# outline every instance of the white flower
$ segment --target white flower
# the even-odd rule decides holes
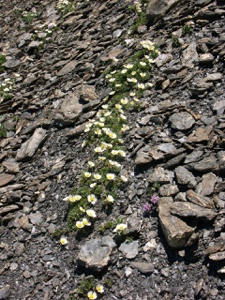
[[[115,84],[115,87],[121,87],[122,84]]]
[[[105,104],[103,105],[102,106],[103,109],[108,109],[108,104]]]
[[[109,137],[113,139],[117,138],[117,135],[115,133],[111,132],[110,134],[109,132]]]
[[[129,126],[124,124],[123,125],[121,129],[122,132],[124,132],[128,130],[129,128]]]
[[[98,183],[92,183],[91,185],[90,183],[90,188],[94,188],[97,184]]]
[[[124,231],[127,227],[127,225],[122,223],[120,225],[119,223],[113,231],[114,232],[120,231]]]
[[[136,73],[136,71],[132,71],[131,74],[132,75],[134,76]]]
[[[99,174],[93,174],[93,177],[98,180],[102,178],[103,177]]]
[[[60,243],[61,245],[65,245],[68,244],[68,240],[64,237],[61,237],[60,239]]]
[[[93,150],[97,153],[99,153],[104,152],[105,148],[104,150],[103,148],[99,146],[97,147]]]
[[[133,99],[135,102],[139,102],[140,100],[138,98],[134,97]]]
[[[134,97],[136,94],[133,92],[131,92],[130,95],[132,97]]]
[[[128,64],[123,66],[126,68],[129,69],[133,68],[133,64]]]
[[[92,194],[90,195],[88,195],[87,199],[89,200],[87,201],[94,205],[95,203],[96,205],[97,200],[96,196]]]
[[[95,218],[96,216],[96,212],[94,210],[90,209],[89,208],[86,212],[86,214],[90,217]]]
[[[144,89],[145,87],[146,86],[142,83],[138,83],[138,88],[140,89]]]
[[[114,180],[115,178],[115,174],[111,173],[107,173],[106,176],[107,179],[110,180]]]
[[[147,88],[148,87],[152,87],[153,85],[153,84],[149,82],[150,83],[146,83]]]
[[[85,212],[85,209],[83,207],[79,207],[79,209],[81,212]]]
[[[120,109],[123,107],[119,104],[117,104],[116,103],[115,108]]]
[[[100,117],[102,118],[99,118],[100,122],[104,123],[105,122],[105,118],[104,117]]]
[[[126,153],[122,150],[118,150],[118,154],[123,157],[127,156],[126,155]]]
[[[91,224],[88,220],[87,218],[83,218],[83,220],[82,221],[85,226],[90,226]]]
[[[146,66],[146,63],[144,62],[140,62],[141,67],[142,66]]]
[[[127,80],[128,82],[137,83],[137,79],[135,78],[127,78]]]
[[[84,141],[83,142],[81,146],[83,148],[85,145],[86,147],[87,141],[86,140]]]
[[[91,173],[89,172],[84,172],[84,176],[87,178],[91,177]]]
[[[90,291],[89,291],[87,295],[89,299],[96,299],[97,297],[97,296],[96,292]]]
[[[112,91],[108,94],[110,95],[114,95],[115,93],[115,91]]]
[[[128,180],[128,178],[123,175],[120,176],[120,177],[123,182],[127,182]]]
[[[80,229],[84,227],[84,223],[81,221],[77,221],[76,223],[76,227]]]
[[[123,98],[120,100],[121,104],[125,105],[126,104],[128,103],[128,99],[126,98],[127,97]]]
[[[146,75],[146,73],[141,72],[140,75],[141,77],[145,77]]]
[[[101,161],[103,161],[107,158],[104,156],[100,156],[97,158]]]
[[[120,72],[123,74],[125,74],[127,71],[127,69],[124,69]]]
[[[104,288],[103,285],[98,284],[96,287],[97,292],[102,293],[104,292]]]
[[[127,120],[127,118],[124,114],[120,114],[120,118],[123,120]]]
[[[108,195],[106,199],[107,202],[113,203],[114,202],[114,198],[110,195]]]
[[[105,117],[110,116],[112,112],[108,111],[107,110],[104,114]],[[116,92],[112,92],[114,93],[110,95],[112,95]]]
[[[64,201],[73,202],[79,201],[81,198],[81,196],[80,195],[70,195],[66,197],[62,200]]]
[[[118,155],[118,150],[113,150],[111,151],[112,155]]]
[[[101,135],[102,133],[101,129],[97,129],[93,132],[97,135]]]
[[[94,167],[95,166],[94,162],[90,161],[88,161],[88,165],[91,167]]]

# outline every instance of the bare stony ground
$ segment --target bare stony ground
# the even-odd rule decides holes
[[[132,33],[130,29],[136,18],[127,1],[74,1],[76,9],[62,16],[56,9],[57,1],[0,1],[0,56],[6,57],[0,76],[0,84],[7,84],[9,77],[13,82],[12,97],[0,96],[0,219],[0,299],[37,300],[88,299],[86,294],[79,293],[79,288],[84,279],[94,278],[95,284],[102,283],[105,292],[97,297],[102,299],[145,300],[151,299],[175,300],[186,299],[225,300],[225,183],[224,178],[225,166],[224,137],[225,119],[225,76],[224,72],[225,54],[225,2],[221,0],[152,1],[146,4],[147,22]],[[88,135],[84,132],[86,123],[95,117],[111,90],[103,75],[109,67],[117,69],[138,50],[142,40],[150,40],[158,45],[160,53],[154,63],[149,81],[153,86],[145,91],[140,101],[141,109],[127,112],[129,131],[125,137],[127,155],[123,164],[123,171],[130,179],[117,193],[117,198],[111,212],[99,211],[94,227],[87,235],[75,232],[65,233],[69,244],[61,246],[59,240],[66,225],[68,205],[63,199],[71,193],[88,161],[95,159],[90,147],[83,148],[82,144]],[[101,231],[101,225],[120,218],[127,224],[126,240],[118,240],[112,228]],[[152,187],[157,185],[156,192],[160,199],[149,214],[143,214],[143,208],[150,199]],[[57,29],[47,36],[45,30],[52,21],[57,24]],[[36,12],[36,17],[30,21],[24,17],[23,11]]]

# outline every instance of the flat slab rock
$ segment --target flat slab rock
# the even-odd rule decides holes
[[[188,202],[174,202],[172,207],[171,208],[171,213],[182,217],[193,217],[204,220],[205,221],[209,221],[213,220],[216,216],[217,214],[214,210],[206,208],[201,207],[195,204]]]
[[[134,241],[130,243],[125,242],[120,245],[119,250],[124,254],[126,258],[130,259],[135,258],[138,254],[138,241]]]
[[[116,245],[111,237],[106,236],[102,238],[92,239],[88,241],[82,246],[81,247],[77,260],[78,264],[82,265],[89,269],[91,269],[94,271],[100,271],[105,267],[108,265],[112,251],[116,248]]]
[[[171,127],[175,129],[182,130],[187,130],[191,128],[195,122],[195,121],[191,114],[190,114],[186,112],[178,112],[180,113],[175,113],[171,116],[170,116],[169,120],[171,123]]]

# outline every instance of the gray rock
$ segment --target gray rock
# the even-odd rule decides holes
[[[213,173],[209,172],[211,173],[204,174],[202,177],[202,181],[199,185],[197,189],[197,193],[201,194],[203,196],[208,196],[212,194],[214,190],[215,185],[217,180],[217,176]]]
[[[142,225],[143,221],[143,220],[139,218],[141,217],[137,217],[137,213],[135,213],[131,215],[127,220],[127,228],[124,232],[125,235],[134,234],[136,234],[140,232],[141,230]]]
[[[166,0],[168,1],[162,0],[150,0],[146,10],[146,13],[150,21],[153,22],[154,20],[163,16],[174,6],[180,2],[180,0]]]
[[[204,152],[200,150],[195,150],[197,151],[194,151],[188,155],[187,155],[185,160],[184,163],[187,164],[193,162],[197,162],[202,156]]]
[[[205,197],[196,193],[192,190],[188,190],[186,193],[186,195],[188,199],[188,200],[197,205],[207,208],[214,208],[214,204],[213,200],[209,199],[211,198]]]
[[[116,248],[116,245],[111,237],[107,236],[105,237],[96,239],[92,239],[88,241],[82,246],[81,247],[77,260],[78,264],[85,266],[87,268],[91,269],[95,271],[100,271],[105,267],[108,265],[112,251]]]
[[[147,146],[144,147],[140,149],[137,153],[135,160],[135,164],[137,165],[141,165],[149,163],[154,159],[150,156],[150,153],[151,147],[147,145]]]
[[[178,185],[170,184],[164,184],[166,185],[162,185],[159,190],[159,194],[162,196],[171,196],[176,194],[180,191],[179,190],[177,186]]]
[[[138,269],[141,273],[146,274],[150,274],[154,272],[154,265],[150,263],[144,262],[131,262],[130,266],[133,268]]]
[[[173,56],[170,54],[160,54],[155,60],[155,62],[158,68],[162,66],[173,59]]]
[[[170,197],[165,197],[160,199],[158,206],[159,212],[159,221],[166,239],[169,245],[174,248],[180,248],[185,246],[191,237],[194,232],[194,228],[193,228],[189,226],[183,221],[179,218],[173,215],[171,215],[170,211],[174,204],[173,199]]]
[[[62,76],[73,71],[77,65],[79,63],[75,60],[73,61],[71,61],[64,66],[63,68],[58,71],[57,76]]]
[[[8,172],[13,173],[18,173],[19,171],[19,164],[14,160],[16,159],[11,158],[10,159],[3,161],[2,165],[6,168]]]
[[[211,53],[203,53],[205,54],[200,54],[199,57],[199,62],[202,63],[209,63],[213,62],[215,58],[214,57]]]
[[[163,184],[167,183],[171,183],[174,177],[174,173],[171,171],[166,170],[160,167],[156,167],[158,168],[155,168],[152,174],[150,174],[147,180],[152,183],[157,182]]]
[[[37,213],[31,213],[29,216],[30,222],[34,225],[40,225],[43,221],[43,215],[39,212],[35,212]]]
[[[0,176],[0,187],[1,187],[7,184],[13,180],[15,176],[11,174],[3,173],[1,173]]]
[[[96,100],[98,99],[98,95],[96,93],[95,87],[93,86],[83,84],[82,86],[81,95],[81,96],[83,100],[88,102],[91,101]]]
[[[207,173],[205,172],[210,172],[217,171],[219,168],[219,166],[216,158],[214,154],[209,155],[211,156],[205,157],[200,161],[195,163],[189,164],[189,166],[193,168],[193,169],[197,171]]]
[[[179,184],[186,185],[190,188],[196,187],[197,183],[193,174],[184,167],[180,166],[175,169],[175,171],[176,177]]]
[[[19,209],[19,206],[14,204],[10,205],[8,205],[6,206],[0,207],[0,216],[6,214],[6,213],[14,211]]]
[[[70,93],[66,96],[61,105],[60,109],[56,115],[55,118],[55,122],[59,122],[62,124],[70,124],[76,121],[81,114],[83,109],[83,105],[79,102],[80,97],[79,93],[75,92],[76,93]]]
[[[21,63],[21,61],[13,59],[10,59],[6,61],[3,65],[5,67],[10,69],[17,68]]]
[[[131,259],[135,258],[138,254],[138,241],[134,241],[130,243],[125,242],[120,245],[119,250],[124,254],[126,258]]]
[[[185,217],[195,217],[202,220],[206,221],[210,221],[214,219],[215,218],[217,214],[214,210],[206,208],[204,208],[195,204],[187,202],[174,202],[172,207],[171,208],[171,213],[178,216]]]
[[[223,114],[225,107],[225,100],[219,100],[215,102],[213,106],[213,110],[216,111],[217,111],[217,115],[219,115]]]
[[[6,285],[1,288],[0,289],[0,299],[6,299],[8,298],[10,294],[10,290],[11,286],[10,285]]]
[[[39,47],[39,46],[43,44],[42,41],[32,41],[28,46],[28,51],[32,50]]]
[[[210,255],[209,258],[210,260],[214,261],[218,261],[225,260],[225,251],[221,251],[223,252],[218,252]]]
[[[189,113],[185,112],[179,112],[181,113],[176,113],[171,116],[170,116],[169,120],[171,123],[171,127],[180,130],[187,130],[191,128],[195,122],[194,118]]]
[[[37,128],[32,136],[29,140],[22,144],[20,149],[17,151],[16,160],[19,161],[32,158],[32,157],[46,137],[46,130],[42,128]]]
[[[194,62],[198,61],[198,54],[196,48],[196,44],[197,43],[193,42],[183,51],[182,60],[182,64],[187,67],[189,68],[193,68],[194,66]]]

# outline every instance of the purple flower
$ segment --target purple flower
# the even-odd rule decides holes
[[[151,202],[155,204],[157,204],[160,198],[159,197],[157,194],[153,194],[150,199],[150,203]]]
[[[146,214],[150,213],[152,206],[151,208],[151,204],[147,203],[145,203],[143,207],[143,213]]]

